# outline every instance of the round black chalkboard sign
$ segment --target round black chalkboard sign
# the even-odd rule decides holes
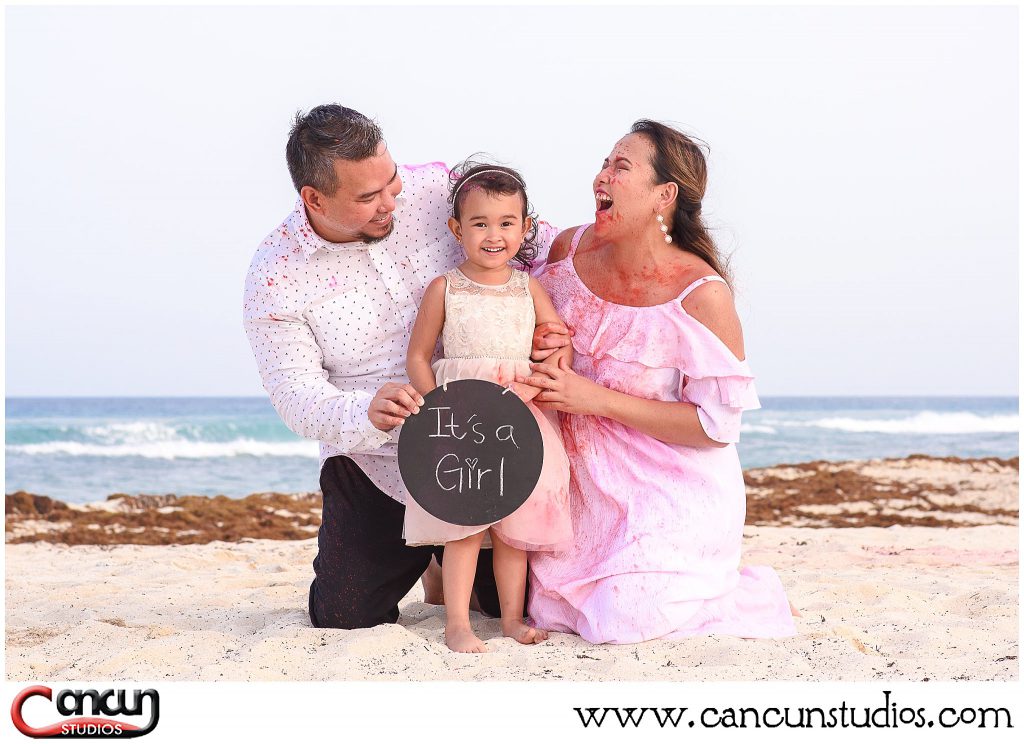
[[[428,393],[418,413],[406,419],[400,437],[398,458],[402,478],[412,497],[430,514],[449,523],[467,526],[496,522],[515,511],[526,501],[538,482],[543,461],[543,448],[540,429],[531,411],[513,392],[490,381],[468,379],[451,382]]]

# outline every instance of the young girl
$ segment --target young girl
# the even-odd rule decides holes
[[[537,252],[537,231],[521,176],[510,168],[467,161],[452,170],[449,228],[464,248],[466,259],[459,267],[432,281],[428,286],[412,332],[406,367],[411,383],[422,395],[450,381],[472,378],[488,380],[504,386],[513,385],[516,375],[527,376],[535,324],[560,320],[547,294],[527,272],[511,268],[510,261],[528,269]],[[539,482],[527,501],[512,514],[493,524],[466,527],[449,524],[430,515],[412,500],[406,505],[405,540],[408,545],[445,545],[442,567],[442,582],[446,613],[445,638],[449,649],[462,652],[486,652],[486,646],[473,632],[469,620],[469,606],[479,549],[491,543],[503,634],[527,645],[547,639],[547,632],[529,627],[523,619],[527,550],[554,550],[567,544],[571,537],[568,504],[568,464],[556,423],[529,402],[540,390],[519,384],[511,388],[531,409],[542,432],[544,456]],[[430,365],[439,336],[443,340],[444,358]],[[557,354],[572,354],[568,347]]]

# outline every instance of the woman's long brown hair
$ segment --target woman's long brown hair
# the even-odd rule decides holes
[[[679,189],[672,215],[670,233],[675,245],[700,257],[731,286],[732,279],[728,264],[713,241],[701,215],[702,202],[707,182],[707,167],[704,153],[694,139],[662,123],[642,118],[633,124],[630,131],[647,137],[654,149],[653,167],[658,183],[675,182]]]

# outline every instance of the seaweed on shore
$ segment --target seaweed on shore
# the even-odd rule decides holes
[[[938,457],[911,454],[908,458],[857,462],[820,461],[748,470],[744,474],[747,491],[747,524],[753,526],[850,527],[887,527],[896,525],[938,527],[965,527],[983,524],[1017,524],[1016,500],[1019,459]],[[144,545],[193,544],[251,539],[300,540],[315,537],[321,519],[321,494],[317,492],[292,494],[260,493],[241,498],[165,495],[111,495],[105,502],[83,505],[70,505],[49,497],[21,491],[5,496],[6,543],[45,542],[73,545],[139,544]],[[953,476],[921,479],[919,472],[953,470]],[[1003,494],[1002,499],[982,498],[994,493]]]
[[[99,505],[71,506],[44,496],[18,492],[6,496],[7,543],[40,541],[72,545],[89,544],[140,544],[149,545],[206,543],[218,540],[232,542],[247,539],[300,540],[315,536],[320,523],[320,493],[289,494],[273,493],[255,494],[242,498],[167,495],[163,496],[114,494]]]
[[[965,491],[985,490],[985,485],[970,482],[970,475],[1012,471],[1015,490],[1020,459],[940,457],[915,454],[901,459],[859,462],[818,461],[751,470],[743,473],[747,491],[747,525],[820,527],[889,527],[894,525],[933,527],[966,527],[984,524],[1017,524],[1018,510],[975,503],[964,496]],[[968,479],[954,484],[905,477],[882,478],[863,472],[868,465],[915,467],[936,465],[940,463],[962,466]]]

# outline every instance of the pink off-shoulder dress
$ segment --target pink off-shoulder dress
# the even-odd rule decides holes
[[[668,303],[646,307],[622,306],[602,299],[589,290],[574,270],[574,254],[586,225],[575,234],[568,258],[548,266],[540,279],[562,317],[573,329],[574,371],[606,387],[641,398],[694,403],[706,434],[728,447],[691,447],[665,443],[610,419],[586,415],[561,415],[562,431],[571,470],[570,493],[573,545],[561,551],[531,555],[529,615],[539,628],[578,634],[593,643],[622,643],[705,634],[725,634],[751,638],[791,636],[796,632],[785,592],[775,570],[761,566],[739,568],[745,509],[745,486],[736,448],[742,411],[760,407],[747,362],[738,360],[717,336],[683,310],[682,299],[698,285],[719,277],[704,277]]]

